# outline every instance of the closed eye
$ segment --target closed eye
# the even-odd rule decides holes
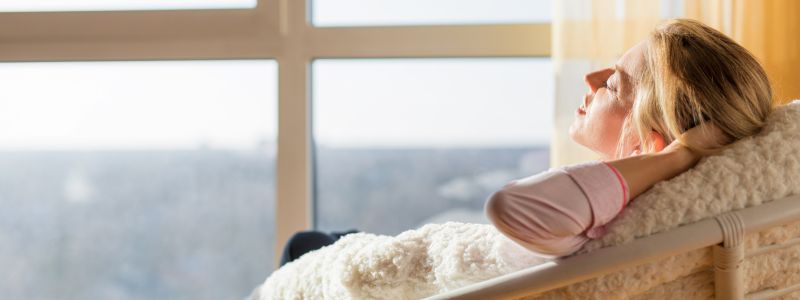
[[[618,95],[617,90],[616,86],[612,85],[609,80],[605,83],[605,87],[614,98],[619,99],[619,93]]]
[[[612,92],[616,92],[616,88],[611,84],[609,83],[611,82],[606,82],[605,84],[605,88],[610,91]]]

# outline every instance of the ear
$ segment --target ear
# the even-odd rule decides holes
[[[653,142],[654,152],[659,152],[663,150],[666,146],[666,143],[664,138],[661,134],[654,130],[652,132],[651,130],[650,138],[652,142]]]

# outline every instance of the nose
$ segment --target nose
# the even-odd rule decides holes
[[[604,69],[598,70],[585,75],[584,80],[590,88],[592,93],[594,93],[600,88],[605,86],[605,83],[610,76],[615,72],[613,68],[606,68]]]

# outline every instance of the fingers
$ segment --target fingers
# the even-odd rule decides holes
[[[705,156],[715,154],[722,150],[726,146],[736,141],[732,138],[716,125],[711,122],[704,122],[704,123],[688,130],[682,134],[680,140],[691,150],[699,155]]]

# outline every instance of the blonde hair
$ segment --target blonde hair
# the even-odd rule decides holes
[[[720,32],[697,21],[682,19],[669,21],[655,29],[649,37],[644,54],[645,65],[636,85],[635,100],[622,134],[632,134],[639,137],[642,152],[654,152],[654,147],[651,132],[655,131],[663,136],[667,144],[681,138],[681,134],[691,128],[707,122],[714,124],[732,141],[756,134],[760,131],[772,109],[772,91],[766,72],[753,56],[744,48]],[[705,149],[680,140],[692,150],[711,154],[724,148]]]

